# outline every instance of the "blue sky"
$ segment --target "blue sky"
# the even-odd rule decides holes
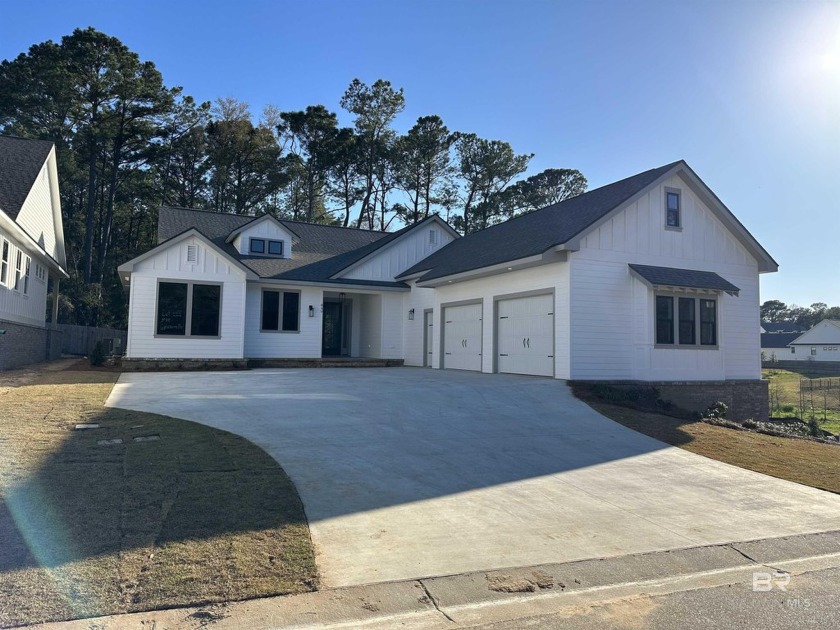
[[[471,0],[295,2],[145,0],[141,2],[46,0],[37,3],[0,0],[0,58],[12,58],[34,43],[59,38],[76,27],[92,26],[116,37],[160,68],[168,85],[178,85],[201,101],[229,95],[249,102],[255,112],[270,102],[285,111],[320,102],[337,111],[340,95],[355,76],[369,83],[381,77],[405,89],[407,106],[396,125],[403,131],[420,115],[439,114],[450,128],[509,141],[517,151],[535,153],[529,173],[556,166],[581,169],[594,187],[683,157],[781,264],[779,273],[762,277],[762,297],[806,306],[818,300],[840,305],[840,91],[840,2],[610,1]]]

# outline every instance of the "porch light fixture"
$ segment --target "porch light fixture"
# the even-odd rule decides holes
[[[408,319],[410,320],[414,320],[415,313],[415,309],[413,308],[411,308],[408,312]]]
[[[314,317],[315,313],[315,309],[313,305],[309,305],[308,309],[309,317]]]

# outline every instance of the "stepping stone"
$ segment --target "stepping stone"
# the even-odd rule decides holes
[[[83,423],[81,424],[76,424],[75,426],[75,430],[83,430],[96,429],[100,428],[100,424],[88,423]]]
[[[160,435],[150,435],[148,436],[141,436],[135,437],[132,439],[136,442],[143,442],[156,441],[160,439]]]
[[[99,445],[109,445],[122,444],[123,440],[119,438],[115,438],[113,439],[108,439],[98,440],[97,443]]]

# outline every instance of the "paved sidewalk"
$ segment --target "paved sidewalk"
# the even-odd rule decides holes
[[[820,534],[781,538],[586,561],[474,573],[435,578],[333,589],[300,595],[261,599],[202,608],[185,608],[32,626],[30,630],[157,630],[190,630],[212,626],[213,630],[245,630],[337,628],[383,630],[395,628],[433,630],[474,627],[479,624],[498,623],[500,628],[522,628],[519,620],[540,615],[557,615],[555,622],[575,615],[587,619],[590,611],[605,604],[678,593],[693,593],[732,584],[731,596],[759,605],[774,603],[786,592],[753,592],[754,573],[781,575],[793,591],[810,573],[840,569],[840,531]],[[627,619],[616,616],[612,620],[619,627],[646,627],[628,608],[617,606],[618,615],[627,611]],[[691,619],[703,618],[703,611],[693,610]],[[719,605],[726,601],[726,593],[717,596]],[[671,618],[671,627],[679,627],[678,619]],[[601,618],[600,624],[591,627],[608,627]]]
[[[337,587],[628,554],[840,529],[840,496],[748,471],[671,447],[606,419],[573,396],[565,383],[552,379],[411,368],[332,369],[326,368],[214,373],[135,373],[122,375],[106,404],[193,420],[245,436],[270,453],[289,474],[304,501],[324,587]]]

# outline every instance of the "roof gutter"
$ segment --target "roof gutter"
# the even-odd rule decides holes
[[[410,291],[410,287],[406,286],[402,287],[394,286],[383,286],[360,284],[349,284],[333,282],[322,282],[311,280],[308,281],[277,278],[258,278],[248,280],[262,284],[305,286],[324,288],[331,288],[349,292],[354,289],[361,290],[368,292],[379,292],[383,291],[394,292],[405,292]]]

